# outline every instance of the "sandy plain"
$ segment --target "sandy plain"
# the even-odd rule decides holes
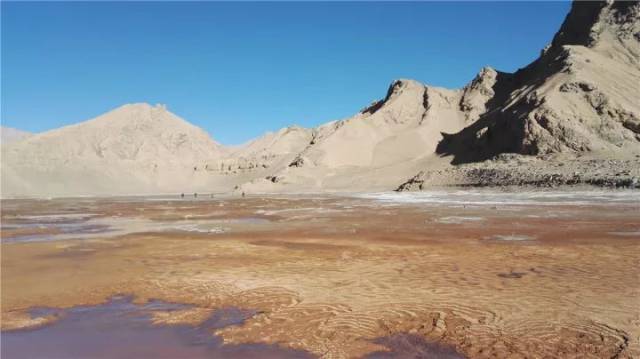
[[[405,334],[449,347],[458,355],[471,358],[506,357],[532,357],[628,358],[640,356],[640,205],[636,192],[523,192],[510,194],[486,193],[481,191],[410,194],[366,194],[355,196],[208,197],[92,198],[2,201],[2,329],[4,333],[56,324],[58,315],[34,317],[29,310],[35,307],[68,308],[106,303],[115,295],[131,295],[139,305],[154,300],[192,305],[182,310],[154,312],[154,325],[196,325],[206,320],[217,308],[233,307],[255,313],[241,323],[212,331],[228,344],[263,343],[304,351],[323,358],[353,358],[393,350],[393,336]]]

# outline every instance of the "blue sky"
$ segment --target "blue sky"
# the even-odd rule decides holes
[[[428,84],[453,88],[461,87],[475,76],[481,67],[488,65],[503,71],[514,71],[535,59],[543,47],[549,43],[569,10],[568,2],[431,2],[424,3],[334,2],[230,3],[208,2],[102,2],[14,3],[2,1],[2,99],[1,119],[4,126],[39,132],[86,120],[126,103],[143,102],[166,104],[171,111],[206,130],[217,140],[226,144],[241,143],[265,132],[293,124],[311,127],[331,120],[349,117],[374,100],[384,97],[389,84],[396,78],[412,78]]]

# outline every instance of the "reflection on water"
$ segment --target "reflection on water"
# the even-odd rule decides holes
[[[245,217],[229,219],[190,219],[168,220],[161,221],[134,217],[107,217],[91,218],[94,216],[80,215],[61,215],[25,216],[17,216],[3,219],[2,228],[3,233],[2,238],[2,243],[76,239],[88,239],[102,237],[111,237],[133,233],[152,232],[169,232],[173,231],[218,234],[229,232],[235,226],[243,227],[247,225],[259,226],[271,223],[268,219],[253,217]]]
[[[640,238],[640,230],[630,230],[628,231],[619,231],[607,232],[610,234],[615,236],[630,237],[635,237]]]
[[[505,241],[530,241],[535,239],[536,238],[531,236],[525,235],[520,235],[513,234],[509,235],[494,235],[486,238],[484,238],[488,240]]]
[[[567,191],[555,190],[536,190],[515,192],[490,190],[464,190],[409,192],[387,192],[359,194],[357,198],[372,199],[384,203],[392,204],[409,203],[417,204],[482,205],[577,205],[596,204],[603,205],[608,204],[619,205],[626,204],[637,205],[640,201],[640,191],[634,190],[624,190]]]
[[[411,193],[382,192],[351,195],[327,195],[318,198],[292,197],[272,197],[218,201],[181,201],[177,200],[156,203],[145,198],[131,198],[122,203],[114,199],[55,202],[44,205],[32,202],[8,201],[9,214],[2,216],[2,243],[34,241],[104,238],[137,233],[171,232],[186,236],[211,237],[250,231],[277,230],[288,224],[324,226],[324,232],[352,234],[356,231],[350,223],[355,216],[369,229],[368,218],[398,215],[399,210],[407,220],[399,219],[398,224],[403,229],[414,223],[408,223],[412,216],[421,215],[421,226],[429,228],[431,234],[462,227],[480,229],[510,220],[512,228],[500,228],[492,238],[483,232],[484,239],[503,241],[525,241],[533,239],[543,239],[544,235],[526,229],[541,228],[539,219],[558,219],[577,226],[584,226],[576,221],[588,214],[592,219],[619,218],[621,211],[608,210],[617,205],[627,215],[639,209],[640,191],[633,190],[583,191],[539,191],[503,192],[495,190],[444,190],[438,191]],[[610,236],[633,238],[638,237],[637,227],[606,231]],[[597,210],[597,216],[587,211],[605,206],[606,210]],[[71,213],[79,210],[86,210],[86,213]],[[513,227],[515,236],[508,236]]]
[[[210,224],[197,224],[191,223],[193,224],[187,224],[175,226],[175,229],[188,232],[211,233],[224,233],[228,231],[228,228],[220,227]]]
[[[436,222],[446,224],[461,224],[467,222],[478,222],[486,220],[482,217],[459,216],[448,216],[446,217],[442,217],[435,220]]]
[[[32,316],[37,317],[54,315],[61,318],[52,324],[38,329],[3,332],[1,338],[1,358],[140,358],[311,358],[310,354],[265,344],[223,345],[222,340],[211,334],[214,330],[232,325],[238,325],[255,313],[250,311],[228,308],[217,310],[208,320],[197,326],[178,325],[168,326],[151,325],[150,319],[152,312],[166,312],[187,309],[185,305],[153,301],[144,305],[134,305],[128,297],[118,297],[103,305],[76,307],[66,310],[46,308],[36,308],[31,311]]]

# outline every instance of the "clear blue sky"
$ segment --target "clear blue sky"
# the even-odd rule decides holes
[[[2,0],[2,125],[37,132],[89,119],[123,104],[137,102],[164,103],[173,112],[208,131],[217,140],[226,144],[238,144],[267,131],[294,124],[310,127],[332,120],[350,116],[372,101],[383,97],[390,82],[397,78],[413,78],[425,83],[452,88],[460,87],[472,79],[481,67],[488,65],[503,71],[514,71],[535,59],[559,27],[570,6],[568,2],[547,2],[337,3],[305,3],[117,2],[10,3]]]

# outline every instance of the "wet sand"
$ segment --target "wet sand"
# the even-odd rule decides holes
[[[229,345],[264,344],[325,357],[408,357],[438,355],[446,357],[640,357],[640,205],[634,196],[571,198],[550,195],[538,200],[458,194],[420,199],[387,195],[348,197],[326,196],[219,198],[210,199],[138,198],[30,200],[2,200],[2,333],[19,333],[29,328],[33,333],[65,324],[56,316],[32,316],[34,307],[60,308],[73,311],[73,307],[103,305],[116,295],[131,295],[136,306],[158,301],[188,305],[186,309],[154,313],[150,320],[154,328],[195,327],[207,322],[216,310],[233,307],[254,313],[243,322],[212,329],[210,335]],[[98,225],[100,229],[88,234],[86,228]]]

